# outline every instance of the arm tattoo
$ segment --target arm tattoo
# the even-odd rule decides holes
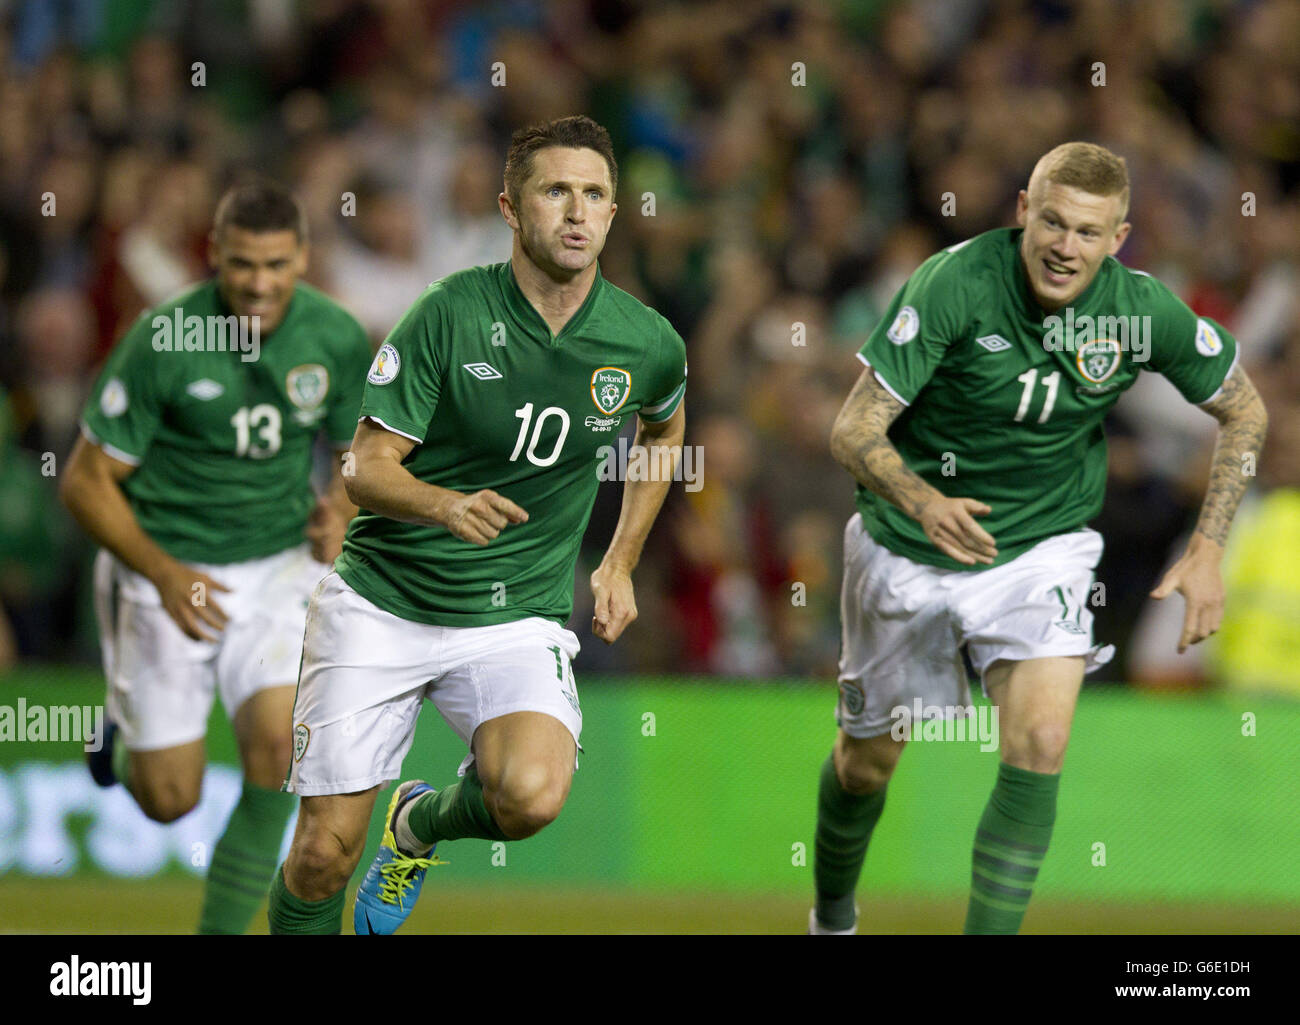
[[[1267,414],[1257,391],[1241,367],[1237,366],[1227,378],[1219,395],[1201,406],[1219,421],[1220,429],[1214,453],[1209,483],[1195,531],[1222,546],[1226,541],[1233,516],[1245,491],[1262,447],[1267,427]],[[1246,473],[1247,453],[1251,456],[1251,473]]]
[[[867,367],[862,373],[841,410],[832,431],[831,450],[835,458],[865,487],[894,504],[913,519],[919,518],[921,509],[939,493],[905,465],[900,454],[887,437],[888,428],[906,407],[877,382],[873,369]]]

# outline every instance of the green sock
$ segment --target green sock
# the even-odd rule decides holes
[[[814,872],[816,892],[816,917],[824,928],[843,930],[852,927],[855,920],[854,893],[872,832],[883,810],[887,788],[863,795],[848,793],[839,783],[831,756],[822,767],[818,795],[818,814],[815,841]]]
[[[996,784],[977,829],[973,853],[972,888],[964,930],[966,934],[1015,934],[1019,930],[1039,868],[1047,852],[1055,818],[1060,774],[1042,774],[1001,763]]]
[[[494,821],[485,804],[481,781],[472,766],[459,782],[434,794],[423,794],[408,805],[407,825],[413,836],[424,845],[465,838],[478,838],[505,841],[509,839]]]
[[[271,934],[324,935],[339,935],[342,929],[342,915],[346,886],[337,893],[320,901],[309,901],[298,898],[288,890],[283,879],[283,866],[274,872],[271,885],[268,912],[269,930]]]
[[[293,797],[245,781],[240,798],[214,850],[205,885],[204,900],[198,932],[202,934],[245,934],[267,890],[275,870],[286,824],[295,805]]]

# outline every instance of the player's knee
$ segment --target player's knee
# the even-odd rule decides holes
[[[529,768],[510,773],[494,791],[484,793],[498,825],[511,839],[521,839],[534,835],[557,818],[564,804],[568,792],[567,780],[554,779],[543,768]]]
[[[173,822],[187,814],[198,804],[200,790],[177,780],[140,781],[135,784],[134,796],[138,805],[149,819],[164,824]]]
[[[242,752],[245,775],[252,783],[268,788],[277,788],[283,783],[292,760],[292,745],[290,736],[286,730],[264,730],[254,736]]]
[[[844,761],[837,768],[837,777],[842,788],[850,794],[867,794],[876,792],[887,784],[892,775],[896,762],[883,763],[878,760],[862,758]]]
[[[1069,739],[1069,727],[1054,723],[1034,724],[1020,736],[1007,753],[1010,761],[1037,772],[1052,773],[1059,771]]]
[[[327,896],[335,893],[346,885],[360,858],[363,838],[354,842],[331,829],[313,829],[295,841],[290,859],[294,880],[302,890]],[[313,896],[307,899],[320,899]]]
[[[562,807],[562,801],[541,800],[535,799],[532,801],[503,807],[498,805],[499,819],[498,824],[504,833],[511,839],[523,839],[533,836],[556,819]]]
[[[842,735],[837,744],[834,759],[836,774],[841,787],[850,794],[862,795],[876,792],[886,786],[892,776],[900,758],[903,746],[902,742],[893,742],[887,735],[863,741],[850,741]]]

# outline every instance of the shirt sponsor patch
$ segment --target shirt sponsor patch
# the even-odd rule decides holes
[[[328,392],[329,384],[328,370],[320,364],[305,364],[293,368],[286,376],[286,392],[291,402],[301,410],[313,410],[323,402]]]
[[[916,310],[910,306],[904,306],[898,313],[895,320],[887,332],[887,338],[896,345],[903,345],[915,338],[919,332],[919,316]]]
[[[477,363],[464,364],[463,368],[470,372],[473,376],[480,380],[485,380],[502,379],[503,375],[488,363],[482,362],[475,362]]]
[[[1213,326],[1203,319],[1198,319],[1195,341],[1196,350],[1205,357],[1214,357],[1224,350],[1222,340]]]
[[[624,405],[630,395],[631,375],[625,369],[614,367],[600,367],[593,373],[590,386],[592,399],[599,412],[609,417]]]
[[[123,383],[119,378],[112,378],[105,385],[100,398],[100,409],[106,417],[117,417],[124,413],[128,407],[128,399],[127,392]]]
[[[1121,346],[1118,341],[1111,339],[1096,339],[1080,346],[1076,353],[1076,366],[1082,376],[1094,384],[1100,384],[1112,376],[1121,364]]]
[[[185,390],[191,396],[204,401],[209,401],[223,394],[225,388],[218,382],[205,378],[190,383]]]
[[[367,380],[371,383],[377,385],[385,385],[394,380],[400,369],[401,361],[396,349],[390,344],[384,343],[380,348],[367,375]]]

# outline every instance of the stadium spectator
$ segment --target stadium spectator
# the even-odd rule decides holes
[[[39,456],[50,444],[46,425],[64,422],[70,381],[86,389],[95,366],[140,311],[203,275],[204,211],[242,169],[284,177],[305,200],[313,244],[312,282],[361,305],[373,301],[370,330],[381,335],[409,301],[384,312],[376,281],[406,294],[456,267],[493,259],[497,175],[487,170],[521,122],[583,109],[609,124],[626,174],[619,228],[601,262],[607,277],[664,313],[688,341],[694,407],[756,424],[762,444],[755,494],[772,509],[771,532],[807,554],[809,520],[835,471],[804,442],[828,394],[844,392],[827,350],[855,351],[898,285],[933,249],[1011,221],[1010,195],[1027,161],[1065,138],[1091,138],[1125,155],[1131,169],[1136,223],[1122,259],[1169,282],[1199,314],[1215,316],[1239,337],[1248,370],[1279,353],[1294,317],[1300,228],[1300,8],[1290,0],[1232,0],[1136,5],[926,0],[869,3],[543,4],[538,2],[255,4],[241,17],[215,16],[211,4],[10,3],[0,15],[0,381],[13,393],[20,443]],[[1160,394],[1136,390],[1121,407],[1137,453],[1116,444],[1117,471],[1137,493],[1184,502],[1200,428],[1168,418]],[[32,390],[27,349],[17,341],[19,310],[37,291],[72,288],[91,301],[91,357],[59,368],[59,388]],[[781,296],[799,296],[831,344],[792,349],[783,363],[753,359],[779,317],[794,318]],[[343,192],[367,179],[385,195],[372,225],[342,216]],[[805,426],[752,419],[787,391],[809,404]],[[1131,540],[1157,562],[1167,554],[1165,512]],[[668,547],[648,553],[647,581],[672,579]],[[777,631],[776,669],[803,671]],[[1110,597],[1139,586],[1135,575],[1109,580]],[[41,216],[45,192],[55,193],[57,215]],[[797,627],[798,636],[819,636],[823,622]],[[644,608],[668,607],[666,589]]]

